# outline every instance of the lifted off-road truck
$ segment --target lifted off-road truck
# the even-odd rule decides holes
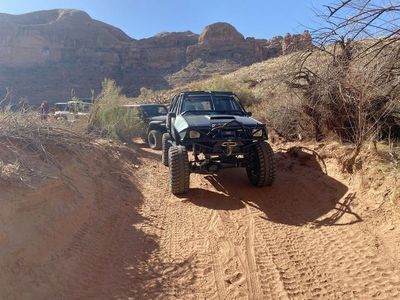
[[[235,94],[228,92],[192,91],[178,94],[173,98],[167,117],[166,124],[167,132],[162,135],[162,161],[164,165],[169,166],[169,189],[174,194],[182,194],[189,191],[190,173],[198,173],[213,174],[224,168],[236,168],[241,167],[246,168],[248,179],[255,186],[259,187],[273,184],[275,168],[273,150],[266,141],[268,137],[265,125],[251,117],[250,113],[246,112]],[[189,159],[188,152],[192,152],[191,159]]]

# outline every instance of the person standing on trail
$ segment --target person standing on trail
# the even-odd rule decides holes
[[[40,107],[41,117],[42,120],[47,120],[49,112],[49,105],[47,101],[46,100],[42,102]]]

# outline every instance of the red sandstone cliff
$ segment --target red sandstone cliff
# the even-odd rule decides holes
[[[311,46],[311,39],[306,31],[303,35],[287,35],[283,37],[276,37],[271,40],[259,40],[252,38],[246,38],[231,25],[226,23],[217,23],[207,26],[199,36],[191,32],[163,33],[147,39],[134,40],[117,28],[93,19],[84,12],[76,10],[61,10],[42,11],[19,15],[0,14],[0,92],[10,87],[15,102],[21,97],[27,97],[33,105],[45,99],[51,102],[62,101],[70,97],[70,92],[72,88],[79,96],[84,97],[90,94],[91,89],[98,90],[101,82],[105,77],[115,79],[124,89],[126,93],[133,95],[143,86],[154,89],[167,87],[172,83],[177,84],[196,79],[202,78],[212,72],[228,72],[243,66],[291,52],[305,49]],[[174,80],[167,81],[173,76]]]

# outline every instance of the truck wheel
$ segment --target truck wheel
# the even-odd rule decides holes
[[[264,142],[258,142],[253,148],[250,155],[250,160],[249,164],[246,168],[248,178],[252,185],[260,187],[272,185],[275,177],[275,163],[273,150],[269,144]]]
[[[147,142],[150,148],[156,150],[160,150],[161,148],[162,139],[161,132],[157,130],[151,130],[148,134],[147,138]]]
[[[171,147],[171,138],[169,133],[164,133],[162,136],[162,163],[166,166],[170,165],[169,164],[168,155],[169,148]]]
[[[169,165],[169,188],[170,192],[176,195],[181,194],[188,192],[189,188],[190,173],[189,168],[188,155],[185,147],[181,146],[171,146],[168,151]]]

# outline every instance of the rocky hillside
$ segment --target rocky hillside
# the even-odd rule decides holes
[[[27,97],[30,104],[36,104],[45,99],[51,102],[62,101],[70,97],[72,89],[79,97],[89,97],[92,89],[98,92],[101,82],[105,77],[115,79],[128,95],[136,95],[141,87],[156,89],[170,87],[206,77],[215,72],[222,73],[230,72],[243,66],[310,47],[311,41],[309,34],[279,36],[270,40],[246,38],[228,23],[218,23],[207,26],[200,35],[188,31],[184,32],[162,33],[150,38],[138,40],[133,39],[117,28],[93,19],[82,10],[58,10],[42,11],[19,15],[0,14],[0,89],[2,93],[8,87],[12,92],[11,98],[15,103],[22,97]]]

